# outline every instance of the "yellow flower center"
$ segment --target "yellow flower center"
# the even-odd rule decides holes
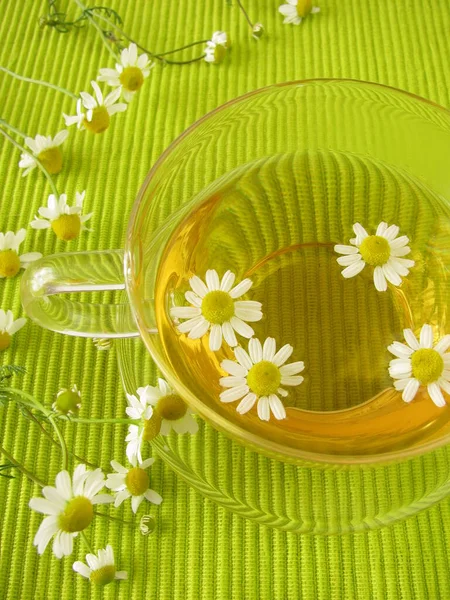
[[[278,368],[270,361],[263,360],[255,364],[250,370],[247,376],[247,383],[253,393],[260,397],[276,393],[280,385],[281,379],[281,374]]]
[[[78,496],[69,501],[63,513],[59,517],[59,526],[62,531],[72,533],[81,531],[87,528],[90,524],[94,515],[93,506],[90,500],[83,496]]]
[[[121,73],[119,78],[120,82],[125,90],[132,92],[139,90],[142,85],[144,81],[144,77],[143,73],[141,69],[135,66],[127,66]]]
[[[156,406],[156,410],[162,418],[167,420],[174,421],[182,418],[186,414],[187,410],[187,406],[181,398],[177,395],[173,394],[169,394],[159,399]]]
[[[11,340],[11,336],[8,332],[4,331],[6,332],[0,332],[0,351],[2,351],[6,349],[10,346]]]
[[[39,153],[37,157],[46,170],[51,174],[56,174],[60,172],[62,168],[62,153],[59,147],[51,147]]]
[[[312,0],[298,0],[297,3],[297,13],[299,17],[305,17],[311,12],[312,8]]]
[[[116,573],[116,569],[114,565],[107,565],[91,572],[90,577],[90,581],[95,584],[100,585],[105,585],[111,583],[115,578]]]
[[[100,106],[93,109],[93,112],[91,121],[84,119],[83,123],[86,129],[96,134],[104,132],[109,126],[110,122],[110,116],[105,106]]]
[[[0,252],[0,276],[5,277],[13,277],[19,272],[20,268],[20,259],[16,251],[10,249],[1,251]]]
[[[444,362],[440,353],[433,349],[423,349],[423,348],[414,352],[411,357],[412,373],[413,377],[417,379],[422,385],[427,385],[438,380],[442,374],[444,367]]]
[[[70,241],[76,238],[80,232],[81,228],[81,222],[80,218],[78,214],[70,214],[72,215],[63,214],[53,221],[52,220],[51,226],[54,232],[58,238],[64,241]]]
[[[201,308],[203,316],[212,324],[222,324],[230,320],[235,314],[234,302],[230,295],[226,292],[217,290],[217,291],[208,292],[203,299],[202,302]]]
[[[220,44],[217,44],[214,49],[214,62],[217,64],[221,63],[224,59],[227,51],[226,47]]]
[[[80,402],[80,397],[77,393],[70,390],[66,390],[58,395],[55,402],[57,409],[62,413],[66,414],[69,412],[78,412],[78,406]]]
[[[152,417],[144,422],[144,432],[143,437],[144,441],[151,441],[156,438],[160,431],[162,418],[158,411],[154,411]]]
[[[359,251],[365,263],[374,266],[382,266],[389,260],[391,252],[389,242],[383,236],[373,235],[365,238],[359,247]]]
[[[134,496],[140,496],[149,489],[149,477],[146,471],[138,467],[134,467],[128,471],[127,476],[126,474],[125,482],[129,492]]]

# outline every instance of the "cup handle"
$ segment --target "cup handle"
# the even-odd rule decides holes
[[[107,251],[75,252],[51,255],[43,258],[30,265],[24,273],[21,283],[21,296],[23,307],[30,318],[44,328],[68,335],[84,337],[113,338],[136,337],[139,333],[128,300],[115,303],[111,297],[114,292],[125,290],[124,275],[124,252],[120,250]],[[89,293],[88,301],[80,301],[67,294]],[[102,303],[96,292],[103,292],[106,301]]]

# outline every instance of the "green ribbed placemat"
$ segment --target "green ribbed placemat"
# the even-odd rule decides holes
[[[123,17],[127,32],[159,52],[210,36],[215,29],[229,30],[235,47],[226,63],[220,67],[198,64],[182,67],[156,68],[125,115],[119,115],[104,136],[71,133],[65,149],[66,167],[58,177],[58,187],[73,196],[75,190],[87,189],[86,211],[93,210],[92,227],[96,230],[65,246],[48,232],[29,231],[23,250],[50,253],[64,250],[116,248],[122,246],[129,210],[147,171],[170,141],[196,119],[228,99],[270,83],[314,77],[345,77],[383,82],[418,94],[450,107],[450,6],[447,0],[321,0],[321,12],[298,27],[283,26],[277,0],[245,0],[251,16],[265,24],[268,35],[258,44],[248,36],[248,27],[235,6],[229,7],[225,0],[107,1]],[[207,502],[158,461],[153,468],[152,486],[164,496],[162,507],[150,509],[157,522],[157,532],[146,538],[97,519],[90,535],[98,548],[108,540],[114,545],[121,567],[130,571],[131,582],[112,585],[100,592],[72,571],[72,557],[57,561],[48,549],[40,558],[31,543],[42,517],[28,509],[28,499],[39,491],[25,479],[0,480],[0,598],[45,600],[102,598],[281,600],[340,600],[445,599],[449,597],[448,537],[450,533],[450,502],[445,501],[417,517],[380,531],[331,538],[303,537],[259,527]],[[0,361],[25,365],[24,389],[50,405],[57,390],[73,382],[79,384],[91,417],[122,415],[125,403],[118,375],[115,351],[98,352],[91,342],[48,333],[29,322]],[[100,66],[109,64],[107,52],[89,27],[67,35],[39,29],[37,20],[46,10],[46,2],[35,0],[3,0],[0,6],[0,63],[28,76],[45,79],[74,90],[86,89]],[[0,73],[0,116],[31,135],[54,133],[63,127],[61,112],[72,112],[70,100],[53,92],[13,80]],[[20,155],[8,144],[0,142],[0,231],[15,230],[29,223],[49,190],[42,176],[35,173],[23,180],[16,166]],[[0,409],[0,428],[3,446],[31,469],[51,481],[60,467],[60,456],[14,408]],[[106,467],[111,458],[123,458],[124,427],[68,425],[65,436],[76,452]],[[19,277],[0,282],[0,306],[20,314]],[[85,549],[77,542],[73,559],[83,559]],[[69,3],[63,0],[58,4],[64,9]],[[131,516],[129,506],[122,514]]]

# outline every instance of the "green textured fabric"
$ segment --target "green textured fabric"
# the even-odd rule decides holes
[[[121,248],[130,207],[147,172],[166,146],[192,122],[226,100],[270,83],[316,77],[342,77],[378,81],[413,92],[450,107],[448,80],[450,69],[450,3],[446,0],[322,0],[320,14],[311,16],[299,27],[283,26],[277,0],[245,0],[251,17],[264,23],[268,35],[256,44],[236,6],[229,7],[224,0],[165,0],[111,0],[107,2],[123,16],[126,31],[158,52],[209,37],[215,29],[230,31],[234,49],[221,67],[202,64],[156,68],[125,115],[116,115],[110,129],[101,137],[72,131],[65,147],[65,168],[56,181],[72,199],[76,190],[86,189],[86,211],[93,211],[93,233],[85,233],[66,246],[48,231],[29,231],[22,251],[40,251],[45,254],[66,250]],[[255,525],[201,498],[158,460],[152,469],[152,487],[164,496],[163,505],[146,510],[156,517],[156,533],[145,538],[131,528],[97,518],[89,533],[93,545],[100,548],[108,541],[114,546],[120,567],[130,572],[130,580],[98,590],[72,571],[72,559],[84,559],[85,547],[77,541],[73,557],[58,561],[48,549],[40,558],[31,543],[42,517],[28,508],[29,499],[39,488],[20,476],[12,480],[0,479],[0,597],[6,600],[114,598],[277,600],[375,600],[444,599],[449,598],[450,572],[447,553],[450,530],[450,501],[444,501],[416,517],[387,528],[363,534],[328,537],[297,536]],[[20,386],[50,406],[58,389],[75,382],[81,387],[86,413],[93,417],[123,415],[125,401],[118,374],[115,350],[100,353],[90,341],[51,334],[30,323],[15,336],[11,349],[1,355],[0,362],[22,364],[28,370]],[[75,91],[86,89],[101,66],[110,66],[110,58],[93,30],[88,27],[66,35],[38,28],[38,19],[46,10],[46,2],[34,0],[3,0],[0,6],[0,63],[30,77],[45,79]],[[17,82],[0,72],[0,116],[31,135],[55,133],[63,127],[62,112],[74,113],[74,102],[56,92]],[[23,180],[17,167],[19,152],[3,140],[0,144],[0,232],[27,226],[50,191],[43,177],[35,172]],[[15,408],[0,409],[0,431],[3,446],[31,470],[51,482],[61,467],[61,456]],[[67,442],[79,454],[105,467],[112,458],[124,460],[124,426],[81,425],[65,427]],[[20,276],[0,282],[0,306],[20,315]],[[128,505],[122,514],[129,519],[131,511]],[[60,1],[62,9],[71,3]]]

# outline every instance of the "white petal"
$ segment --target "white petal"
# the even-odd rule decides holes
[[[237,347],[234,351],[236,359],[237,359],[238,363],[248,371],[252,368],[253,364],[248,353],[242,348],[241,347]]]
[[[277,394],[283,397],[287,397],[288,396],[288,392],[282,388],[280,388],[277,390]]]
[[[112,104],[113,106],[119,98],[122,92],[121,88],[116,88],[108,94],[104,100],[104,106],[108,108],[112,108]],[[127,106],[128,105],[124,105],[126,110]],[[109,110],[108,109],[108,113],[111,114]]]
[[[420,346],[423,348],[427,348],[431,349],[433,346],[433,331],[431,326],[427,324],[424,324],[421,330],[420,335]]]
[[[204,317],[203,316],[199,316],[188,320],[178,325],[177,326],[178,331],[181,333],[188,333],[198,325],[206,321]]]
[[[157,505],[161,504],[162,500],[163,500],[161,496],[156,491],[149,489],[144,493],[145,498],[152,503]]]
[[[61,508],[48,500],[43,498],[31,498],[29,502],[29,507],[33,510],[46,515],[57,515],[61,513]]]
[[[411,329],[405,329],[404,328],[403,333],[405,340],[410,347],[414,350],[416,350],[420,349],[420,346],[416,337]]]
[[[240,402],[237,407],[236,410],[239,414],[244,414],[251,410],[255,403],[257,399],[257,398],[256,394],[252,393],[248,393]]]
[[[399,342],[394,342],[392,345],[388,346],[388,350],[395,356],[399,357],[400,358],[405,358],[410,357],[413,352],[411,348],[404,344]]]
[[[20,260],[21,264],[23,263],[27,263],[35,261],[41,258],[42,258],[42,254],[38,252],[29,252],[31,253],[26,253],[20,256]]]
[[[252,287],[253,283],[250,279],[245,279],[229,291],[230,296],[234,299],[241,297],[243,295]]]
[[[58,146],[62,144],[67,138],[69,133],[68,130],[64,129],[65,130],[62,130],[56,134],[53,140],[53,146]]]
[[[349,245],[339,245],[339,244],[334,246],[334,251],[340,254],[347,255],[354,255],[358,253],[359,253],[359,249],[357,247]]]
[[[362,258],[360,254],[350,254],[352,255],[348,255],[342,256],[336,259],[339,265],[344,266],[349,266],[353,264],[357,263],[362,260]]]
[[[278,9],[281,14],[287,16],[295,15],[297,16],[296,8],[290,5],[284,4],[286,5],[280,5]]]
[[[9,334],[12,335],[21,329],[26,324],[27,320],[26,318],[20,318],[16,320],[6,329]]]
[[[397,236],[399,232],[399,227],[395,225],[391,225],[391,226],[387,228],[383,234],[383,237],[389,241],[393,241]]]
[[[265,421],[269,421],[270,419],[270,407],[269,400],[267,396],[264,396],[259,399],[257,406],[257,410],[258,416],[261,420]]]
[[[410,239],[406,236],[401,236],[389,242],[390,247],[392,250],[401,248],[407,245]]]
[[[33,543],[37,548],[38,553],[41,554],[44,552],[48,544],[51,539],[59,530],[58,521],[56,517],[51,516],[45,518],[42,522],[35,536]]]
[[[99,492],[104,486],[104,476],[100,468],[94,471],[90,472],[86,478],[85,483],[84,490],[84,494],[87,498],[91,498]]]
[[[430,397],[436,406],[441,407],[447,406],[441,390],[436,382],[433,382],[427,386],[427,390]]]
[[[116,571],[115,578],[115,579],[120,580],[126,580],[128,577],[128,575],[126,571]]]
[[[219,381],[220,385],[227,388],[239,386],[246,385],[246,378],[244,377],[239,377],[231,375],[232,376],[228,376],[220,378]]]
[[[304,376],[296,376],[290,375],[292,376],[282,376],[281,379],[281,384],[287,386],[297,386],[301,384],[304,380]]]
[[[191,291],[186,291],[185,296],[186,300],[196,308],[200,308],[202,303],[202,299],[193,292]]]
[[[99,106],[103,105],[103,96],[99,86],[95,80],[91,81],[91,84],[94,90],[97,100]],[[91,108],[95,108],[93,107],[88,107]],[[105,104],[106,106],[106,101]]]
[[[344,278],[350,278],[355,276],[360,273],[363,269],[365,265],[365,263],[363,260],[359,260],[359,261],[352,264],[346,267],[341,273]]]
[[[218,324],[214,324],[211,328],[209,336],[209,347],[212,352],[216,352],[221,348],[222,344],[222,327]]]
[[[189,319],[196,317],[201,315],[201,309],[197,307],[172,307],[170,310],[170,314],[172,318]]]
[[[286,376],[295,375],[303,371],[305,366],[303,361],[298,361],[280,367],[280,372],[282,376]]]
[[[402,397],[403,400],[408,403],[412,401],[416,395],[420,385],[419,381],[416,379],[410,379],[403,392]]]
[[[357,245],[360,245],[365,238],[368,237],[368,233],[360,223],[355,223],[353,226],[353,230],[356,235],[357,240],[356,238]]]
[[[268,400],[269,398],[269,405],[271,410],[273,414],[277,420],[281,420],[286,418],[286,413],[284,405],[281,401],[275,394],[270,394]]]
[[[437,383],[444,391],[445,393],[450,395],[450,382],[442,377],[441,377]]]
[[[262,346],[260,341],[255,338],[253,338],[249,340],[248,349],[250,357],[254,364],[263,360],[262,350]]]
[[[400,285],[402,281],[400,276],[399,275],[395,270],[392,265],[391,266],[388,262],[381,267],[384,275],[387,280],[388,281],[393,285],[398,286]]]
[[[207,270],[205,278],[206,278],[206,283],[208,287],[209,291],[215,291],[220,289],[220,282],[218,274],[216,270],[212,269],[211,270]]]
[[[230,323],[234,330],[242,336],[246,338],[251,338],[254,334],[254,330],[242,320],[235,316],[233,316],[230,321]]]
[[[382,292],[387,290],[387,283],[383,270],[381,266],[377,266],[374,270],[374,283],[375,287],[378,291]]]
[[[116,495],[114,503],[115,508],[119,507],[125,500],[131,496],[130,492],[126,489],[121,491]]]
[[[409,269],[402,264],[397,258],[391,256],[388,261],[387,265],[391,266],[396,272],[397,274],[402,276],[405,277],[409,274]]]
[[[285,363],[289,358],[292,354],[293,350],[293,347],[289,344],[285,344],[275,355],[271,362],[278,367],[279,367]]]
[[[91,110],[97,107],[97,104],[93,96],[86,92],[80,92],[80,95],[83,101],[83,106],[86,108]],[[66,124],[69,125],[69,124],[66,119]]]
[[[114,460],[113,459],[110,463],[112,467],[117,473],[121,473],[124,474],[128,473],[128,469],[127,469],[121,465],[121,464]]]
[[[64,470],[60,472],[56,475],[55,482],[55,486],[58,492],[64,499],[68,501],[72,498],[72,488],[70,476],[68,472]]]
[[[222,326],[222,333],[226,343],[231,347],[235,347],[238,343],[233,329],[230,323],[229,322],[225,322]]]
[[[201,317],[202,320],[189,331],[188,337],[191,339],[198,339],[205,335],[208,330],[210,326],[210,323],[203,317]]]
[[[124,112],[127,110],[128,106],[127,104],[122,103],[118,103],[116,104],[110,105],[107,107],[107,111],[110,116],[111,116],[119,112]]]
[[[249,387],[246,385],[242,385],[244,386],[239,386],[231,388],[226,390],[220,394],[220,400],[225,403],[233,402],[241,398],[246,395],[249,391]]]
[[[395,359],[390,362],[389,371],[390,376],[396,378],[402,378],[411,376],[412,370],[411,361],[408,359]]]
[[[133,496],[131,502],[132,510],[135,514],[136,513],[138,509],[144,498],[144,496],[142,495],[140,496]]]
[[[61,496],[55,488],[51,486],[47,486],[42,489],[42,493],[45,497],[45,498],[58,507],[60,511],[63,511],[66,505],[66,500],[63,498]]]
[[[386,231],[388,227],[388,224],[385,222],[380,222],[380,223],[377,228],[376,233],[377,236],[383,236],[383,235]]]
[[[207,293],[208,293],[208,289],[205,284],[199,277],[195,275],[191,279],[190,277],[189,283],[193,291],[194,291],[202,300]]]
[[[155,460],[154,458],[148,458],[139,465],[141,469],[147,469],[154,464]]]
[[[442,354],[450,347],[450,335],[445,335],[436,345],[434,348],[436,351]]]
[[[244,308],[239,308],[235,307],[235,316],[244,321],[252,322],[256,322],[261,320],[264,314],[259,310],[250,309]]]
[[[411,252],[411,250],[409,246],[403,246],[405,247],[391,249],[391,257],[401,257],[405,256]]]
[[[232,287],[235,280],[235,274],[228,270],[224,275],[221,282],[220,287],[221,291],[229,292]]]
[[[263,347],[263,360],[272,361],[275,355],[276,351],[276,343],[274,338],[270,337],[268,337],[265,341]]]
[[[101,566],[98,557],[91,553],[87,553],[89,554],[86,554],[86,560],[91,570],[98,570]]]
[[[228,373],[234,376],[239,377],[244,377],[248,374],[248,370],[236,362],[226,359],[221,362],[221,368]]]
[[[30,226],[34,229],[42,229],[49,228],[51,225],[49,221],[46,221],[42,219],[35,218],[31,223],[30,221]]]
[[[80,561],[75,561],[73,564],[73,570],[77,572],[84,577],[88,579],[90,578],[91,573],[91,569],[86,565]]]

